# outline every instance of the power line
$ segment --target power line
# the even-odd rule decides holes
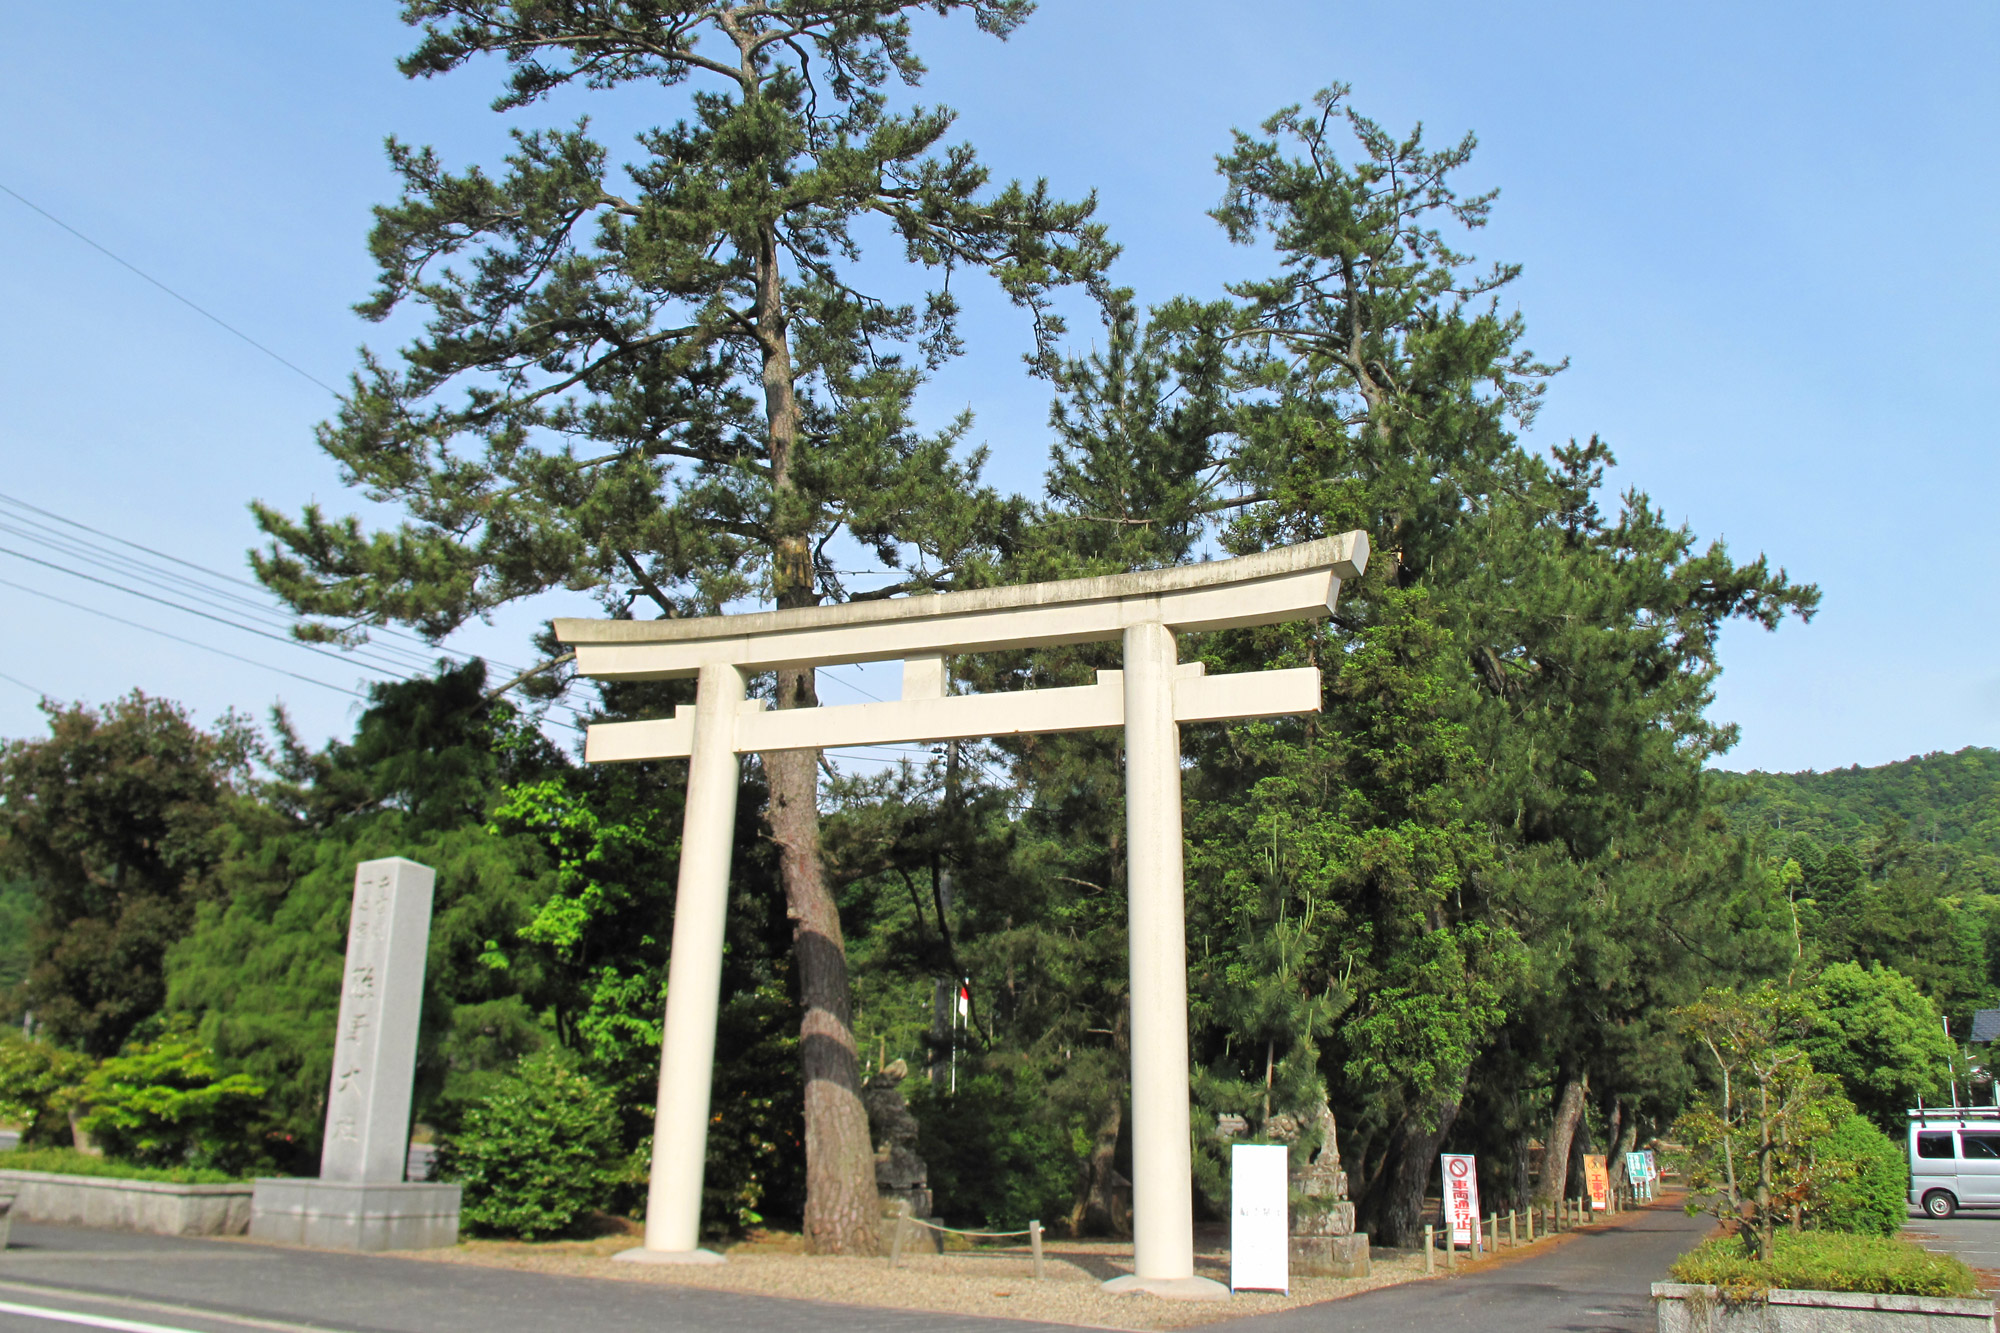
[[[231,334],[335,397],[339,397],[339,391],[244,332],[162,282],[3,183],[0,190],[30,209]]]
[[[263,585],[168,553],[102,530],[8,494],[0,493],[0,504],[12,506],[174,564],[216,580],[268,595],[268,590]],[[371,641],[378,639],[400,640],[415,647],[406,649],[391,643],[378,644],[383,650],[423,655],[425,670],[429,669],[432,653],[454,656],[418,636],[381,626],[371,626]],[[488,657],[487,661],[511,673],[518,673],[520,667]],[[291,618],[273,609],[289,628]],[[176,578],[170,571],[154,570],[156,574]],[[107,557],[130,560],[105,550]],[[143,562],[131,562],[143,568]],[[17,517],[19,522],[33,522]]]
[[[200,583],[175,576],[160,577],[157,572],[118,557],[104,558],[59,537],[50,537],[8,524],[0,514],[0,533],[27,538],[69,557],[110,571],[121,579],[146,583],[233,615],[263,619],[263,628],[247,627],[197,609],[186,608],[132,588],[3,547],[0,551],[42,564],[69,575],[102,584],[126,594],[223,623],[323,655],[356,662],[394,674],[414,668],[428,671],[433,663],[427,658],[413,663],[407,659],[419,656],[407,650],[366,646],[331,653],[298,640],[289,633],[291,622],[270,606],[227,594],[217,595]]]
[[[8,555],[151,602],[231,628],[337,660],[348,660],[340,654],[253,626],[240,624],[215,614],[175,603],[154,595],[123,587],[106,579],[80,572],[1,545],[0,554]],[[409,680],[408,676],[390,672],[399,680]]]
[[[186,638],[36,589],[1,578],[0,584],[58,604],[229,658],[365,700],[366,696],[360,692],[239,655],[200,641]]]
[[[40,690],[17,678],[0,671],[0,680],[13,684],[34,694],[41,698],[47,698],[54,697],[47,691]]]

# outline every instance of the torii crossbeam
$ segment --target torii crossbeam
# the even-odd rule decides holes
[[[1204,677],[1200,663],[1178,664],[1174,635],[1316,618],[1332,612],[1342,581],[1360,576],[1369,552],[1364,533],[1351,533],[1237,559],[1096,578],[739,615],[657,621],[556,620],[557,636],[575,648],[579,673],[603,680],[698,677],[696,704],[664,719],[590,726],[585,757],[594,762],[680,757],[690,759],[644,1246],[619,1257],[658,1262],[714,1262],[697,1244],[734,822],[742,753],[1029,734],[1123,726],[1126,736],[1135,1273],[1105,1285],[1186,1297],[1227,1295],[1225,1287],[1194,1276],[1179,723],[1312,713],[1320,708],[1320,675],[1315,667]],[[945,655],[1122,638],[1124,670],[1099,672],[1094,686],[947,697]],[[904,662],[902,697],[895,702],[776,711],[746,697],[747,676],[760,671],[898,659]]]

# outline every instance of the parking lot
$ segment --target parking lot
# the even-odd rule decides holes
[[[1930,1249],[1953,1254],[1981,1273],[1983,1284],[1991,1290],[2000,1283],[2000,1210],[1962,1211],[1948,1220],[1933,1219],[1912,1208],[1905,1226],[1905,1235]]]

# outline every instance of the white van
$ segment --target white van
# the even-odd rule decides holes
[[[1909,1112],[1910,1201],[1934,1218],[1949,1218],[1960,1208],[2000,1208],[2000,1107],[1956,1107],[1952,1108],[1921,1108]]]

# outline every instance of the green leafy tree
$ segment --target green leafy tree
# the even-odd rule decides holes
[[[1428,684],[1412,693],[1465,756],[1439,774],[1408,820],[1413,849],[1466,840],[1462,927],[1476,937],[1525,941],[1528,953],[1490,975],[1533,985],[1491,1008],[1470,988],[1468,1065],[1483,1053],[1497,1083],[1470,1067],[1413,1101],[1374,1095],[1342,1117],[1342,1143],[1372,1228],[1387,1237],[1412,1226],[1434,1150],[1469,1095],[1482,1100],[1471,1134],[1502,1126],[1518,1170],[1541,1096],[1555,1143],[1582,1114],[1584,1083],[1667,1027],[1665,1011],[1700,988],[1682,920],[1691,899],[1713,912],[1752,885],[1702,838],[1702,761],[1733,742],[1733,730],[1707,721],[1720,625],[1739,616],[1772,626],[1818,599],[1761,560],[1738,565],[1718,543],[1704,549],[1637,493],[1609,520],[1597,504],[1609,450],[1596,440],[1537,459],[1516,441],[1555,369],[1526,351],[1524,322],[1497,304],[1516,267],[1480,268],[1446,236],[1483,227],[1494,196],[1460,191],[1473,140],[1433,149],[1418,132],[1399,139],[1348,108],[1338,86],[1238,137],[1220,163],[1228,191],[1215,215],[1236,241],[1275,249],[1275,273],[1232,286],[1242,305],[1231,318],[1187,317],[1192,343],[1213,326],[1233,350],[1230,428],[1212,436],[1221,544],[1241,553],[1357,527],[1371,534],[1370,570],[1344,592],[1329,630],[1220,635],[1212,667],[1338,662],[1373,630],[1408,618],[1400,594],[1428,591]],[[1382,806],[1353,818],[1392,826],[1416,786],[1371,787],[1361,757],[1341,754],[1339,737],[1364,730],[1367,703],[1330,689],[1322,719],[1300,726],[1299,759],[1324,768],[1311,787],[1377,790]],[[1200,751],[1222,801],[1257,781],[1243,727]],[[1331,1065],[1346,1038],[1395,1029],[1359,1004],[1328,1043],[1329,1082],[1351,1082],[1365,1066]],[[1620,981],[1629,941],[1672,965],[1667,983]],[[1566,890],[1595,905],[1589,947],[1579,949]],[[1404,961],[1447,993],[1455,962],[1431,974],[1415,948]],[[1640,1090],[1599,1079],[1608,1111]],[[1235,835],[1232,859],[1249,864],[1264,840]],[[1449,1067],[1407,1058],[1373,1066],[1400,1072]],[[1682,875],[1692,854],[1723,873]],[[1407,996],[1415,1017],[1429,992],[1419,984]],[[1449,936],[1408,936],[1427,949]]]
[[[640,160],[618,180],[586,126],[518,132],[504,173],[450,173],[432,152],[391,144],[405,196],[380,212],[371,243],[382,281],[363,313],[379,318],[412,301],[430,316],[400,371],[370,356],[322,445],[373,499],[402,506],[409,521],[373,537],[310,506],[297,520],[260,506],[259,521],[276,542],[257,568],[324,635],[394,619],[438,636],[494,606],[556,587],[596,590],[617,613],[642,596],[670,616],[755,597],[785,608],[977,581],[1014,510],[977,481],[982,455],[958,451],[963,425],[929,436],[910,427],[909,400],[926,367],[959,350],[955,299],[944,281],[918,306],[883,301],[856,287],[861,238],[884,227],[912,265],[936,275],[981,269],[1032,318],[1041,365],[1062,325],[1050,302],[1063,284],[1096,286],[1112,252],[1085,203],[1054,201],[1042,186],[993,189],[971,148],[942,146],[952,115],[936,108],[892,111],[885,86],[921,78],[905,2],[610,4],[574,8],[504,0],[412,0],[404,14],[425,36],[402,69],[434,76],[495,53],[514,71],[497,109],[520,110],[563,88],[704,84],[681,103],[683,119],[638,136]],[[765,757],[767,812],[797,942],[809,1181],[806,1233],[822,1251],[873,1253],[877,1216],[841,925],[820,864],[815,755],[789,751]],[[1003,37],[1027,15],[1026,0],[942,0],[924,9],[968,11],[983,30]],[[777,672],[777,707],[814,704],[811,671]],[[851,548],[889,581],[852,592],[835,554]]]
[[[246,793],[256,745],[252,731],[231,714],[212,733],[197,727],[180,706],[136,692],[102,708],[43,704],[51,732],[46,738],[6,742],[0,749],[0,850],[11,873],[29,880],[37,900],[31,966],[21,994],[38,1028],[55,1040],[99,1057],[116,1053],[139,1023],[161,1010],[166,952],[192,925],[197,903],[214,895],[214,871],[224,855],[225,828]]]
[[[1816,1019],[1809,995],[1768,984],[1746,994],[1714,987],[1678,1014],[1687,1035],[1709,1058],[1715,1080],[1715,1094],[1698,1096],[1672,1127],[1675,1138],[1690,1150],[1689,1184],[1694,1197],[1721,1218],[1741,1220],[1743,1242],[1751,1256],[1771,1263],[1776,1229],[1794,1223],[1822,1180],[1840,1166],[1814,1151],[1851,1110],[1839,1096],[1837,1082],[1814,1070],[1803,1044]]]
[[[1880,965],[1842,962],[1826,966],[1814,980],[1820,994],[1814,1026],[1803,1042],[1815,1068],[1840,1078],[1849,1100],[1877,1126],[1899,1134],[1906,1126],[1905,1112],[1926,1098],[1935,1104],[1953,1076],[1958,1052],[1945,1034],[1940,1013],[1908,977]]]

